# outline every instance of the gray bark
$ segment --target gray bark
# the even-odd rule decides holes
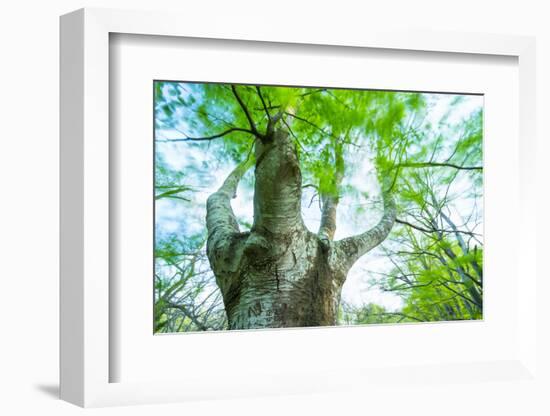
[[[323,220],[318,234],[311,233],[304,225],[301,214],[301,172],[295,147],[286,130],[273,129],[255,143],[255,173],[254,222],[250,231],[241,233],[229,202],[235,194],[239,180],[252,163],[246,162],[238,166],[229,176],[219,190],[210,196],[207,202],[207,254],[222,295],[230,329],[293,327],[335,325],[341,290],[349,269],[357,259],[383,241],[391,229],[395,218],[395,206],[390,195],[385,195],[384,214],[379,223],[372,229],[355,237],[333,242],[336,215],[337,197],[324,199]]]
[[[344,171],[343,151],[342,146],[337,144],[335,152],[335,173],[332,186],[333,192],[327,195],[322,195],[322,214],[320,226],[318,233],[321,242],[326,246],[333,240],[336,229],[336,214],[339,201],[338,189],[343,179]]]

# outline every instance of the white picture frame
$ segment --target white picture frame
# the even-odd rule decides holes
[[[468,54],[502,55],[516,57],[519,63],[519,113],[520,213],[533,213],[536,202],[532,197],[535,166],[535,42],[533,38],[504,35],[384,31],[357,28],[329,36],[321,27],[303,32],[298,28],[281,31],[278,25],[267,22],[250,28],[245,35],[234,32],[234,24],[220,20],[204,26],[200,21],[188,20],[182,25],[183,17],[176,14],[98,9],[83,9],[61,17],[61,350],[61,398],[83,407],[177,401],[201,398],[250,396],[274,393],[316,392],[351,388],[406,375],[428,382],[447,371],[459,378],[473,372],[501,376],[507,380],[536,380],[536,284],[537,276],[535,250],[528,250],[525,242],[535,241],[536,219],[534,215],[520,215],[518,262],[524,273],[517,295],[519,327],[517,353],[505,360],[456,365],[451,361],[434,365],[423,365],[401,372],[397,369],[382,368],[365,373],[344,368],[330,371],[321,378],[319,373],[278,374],[267,380],[245,380],[228,386],[226,379],[206,380],[195,377],[176,381],[125,383],[110,383],[109,368],[115,358],[109,348],[109,278],[110,270],[109,247],[109,169],[112,162],[109,158],[109,37],[110,33],[271,42],[296,44]]]

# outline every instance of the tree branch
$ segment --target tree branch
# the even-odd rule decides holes
[[[247,107],[244,103],[237,91],[235,85],[231,85],[231,89],[233,93],[244,113],[248,121],[253,134],[262,139],[265,137],[259,133],[255,124]]]
[[[302,97],[302,98],[312,94],[321,93],[327,91],[327,89],[326,88],[322,88],[320,89],[314,90],[310,89],[304,93],[303,93],[298,96]]]
[[[190,190],[190,188],[186,186],[175,186],[177,187],[172,187],[165,191],[159,194],[155,195],[155,200],[156,200],[164,198],[176,198],[181,199],[186,201],[190,200],[182,197],[179,197],[177,194]]]
[[[461,235],[461,232],[452,221],[445,213],[441,212],[440,214],[441,216],[453,230],[455,232],[455,236],[464,255],[467,256],[470,254],[469,248],[464,241]],[[476,261],[474,256],[470,261],[474,270],[478,276],[480,280],[479,284],[482,284],[483,277],[483,273],[482,269]]]
[[[343,179],[344,173],[344,166],[343,149],[342,144],[337,143],[335,147],[335,173],[332,185],[334,193],[321,196],[322,208],[322,213],[320,227],[318,233],[319,238],[324,245],[328,248],[329,241],[333,240],[336,229],[336,214],[339,201],[339,194],[338,189]]]
[[[415,163],[411,162],[407,163],[403,163],[397,164],[392,169],[403,168],[401,167],[408,168],[418,168],[441,167],[448,167],[460,170],[483,170],[483,166],[462,166],[450,163],[426,162],[421,162]]]
[[[404,314],[400,312],[383,312],[381,313],[371,314],[368,316],[398,316],[407,319],[413,320],[419,322],[426,322],[426,320],[425,319],[421,319],[410,315]]]
[[[397,223],[408,226],[424,233],[451,233],[460,234],[475,235],[475,233],[469,231],[453,230],[447,230],[436,228],[434,228],[430,229],[419,226],[398,218],[396,218],[395,221]]]
[[[168,302],[168,307],[179,310],[193,322],[199,329],[203,331],[207,331],[209,328],[200,322],[194,314],[190,313],[190,312],[183,304],[179,304],[172,302]]]
[[[239,227],[234,213],[231,206],[230,200],[236,196],[236,192],[239,181],[246,172],[254,163],[254,158],[249,156],[245,161],[240,164],[231,172],[222,185],[216,192],[209,196],[207,203],[206,225],[208,234],[208,238],[207,251],[219,249],[224,245],[232,234],[239,233]]]
[[[208,141],[222,137],[236,131],[243,132],[254,135],[257,135],[253,131],[246,129],[234,127],[220,133],[209,136],[201,137],[191,137],[187,136],[184,138],[172,139],[160,140],[156,140],[156,142],[178,142],[199,141]]]
[[[390,232],[395,222],[396,214],[396,208],[395,201],[391,193],[386,188],[383,192],[384,209],[382,217],[376,226],[361,234],[346,238],[335,243],[336,251],[342,253],[339,255],[344,256],[343,263],[349,268],[362,256],[383,242]]]
[[[289,116],[295,119],[305,123],[309,125],[317,130],[323,134],[327,136],[332,137],[338,140],[338,137],[326,132],[324,129],[320,127],[308,120],[304,118],[288,112],[284,112],[284,114]]]
[[[266,104],[264,100],[263,96],[261,92],[260,86],[256,86],[256,90],[261,101],[263,108],[268,119],[269,120],[271,120],[271,117]]]

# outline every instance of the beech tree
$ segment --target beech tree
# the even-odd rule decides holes
[[[218,190],[209,196],[206,203],[206,255],[220,292],[229,329],[292,327],[336,325],[339,315],[342,287],[351,268],[360,258],[386,240],[396,224],[404,225],[399,218],[399,203],[403,171],[407,169],[426,169],[477,170],[478,166],[468,166],[471,158],[463,159],[456,165],[454,155],[441,160],[435,159],[443,146],[419,131],[426,115],[426,102],[424,94],[316,88],[298,88],[219,84],[165,83],[155,83],[156,123],[179,133],[175,136],[156,138],[157,143],[170,142],[213,143],[212,149],[218,156],[232,161],[235,166]],[[348,155],[361,151],[371,162],[373,176],[377,179],[376,204],[361,214],[374,219],[374,225],[346,238],[336,240],[337,212],[343,193],[353,192],[345,177],[358,167],[350,163]],[[237,195],[239,184],[250,170],[253,189],[253,222],[244,225],[235,214],[231,202]],[[321,211],[319,229],[308,229],[302,216],[304,200],[303,193],[306,188],[312,190]],[[181,181],[158,185],[156,198],[185,198],[190,189]],[[166,309],[185,310],[185,305],[168,299],[171,292],[170,285],[159,286],[156,314],[160,316]],[[187,323],[205,330],[208,320],[200,321],[187,311]]]

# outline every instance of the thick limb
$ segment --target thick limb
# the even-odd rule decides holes
[[[390,191],[385,188],[382,193],[383,199],[383,213],[382,217],[374,227],[363,233],[335,242],[334,247],[337,254],[339,263],[348,270],[361,257],[384,241],[390,232],[395,222],[396,216],[396,207],[394,199]]]
[[[241,178],[254,163],[254,159],[250,156],[248,159],[237,166],[229,175],[219,189],[208,198],[207,203],[207,208],[206,223],[208,235],[207,246],[207,253],[213,268],[225,268],[229,266],[227,253],[229,248],[234,240],[238,237],[240,232],[238,224],[230,203],[231,199],[235,197],[238,184]]]
[[[343,149],[341,144],[337,144],[335,150],[335,172],[331,188],[331,192],[321,196],[322,206],[322,213],[320,227],[318,233],[319,239],[326,248],[333,239],[336,229],[336,214],[339,201],[339,187],[342,181],[344,174],[344,168]]]

